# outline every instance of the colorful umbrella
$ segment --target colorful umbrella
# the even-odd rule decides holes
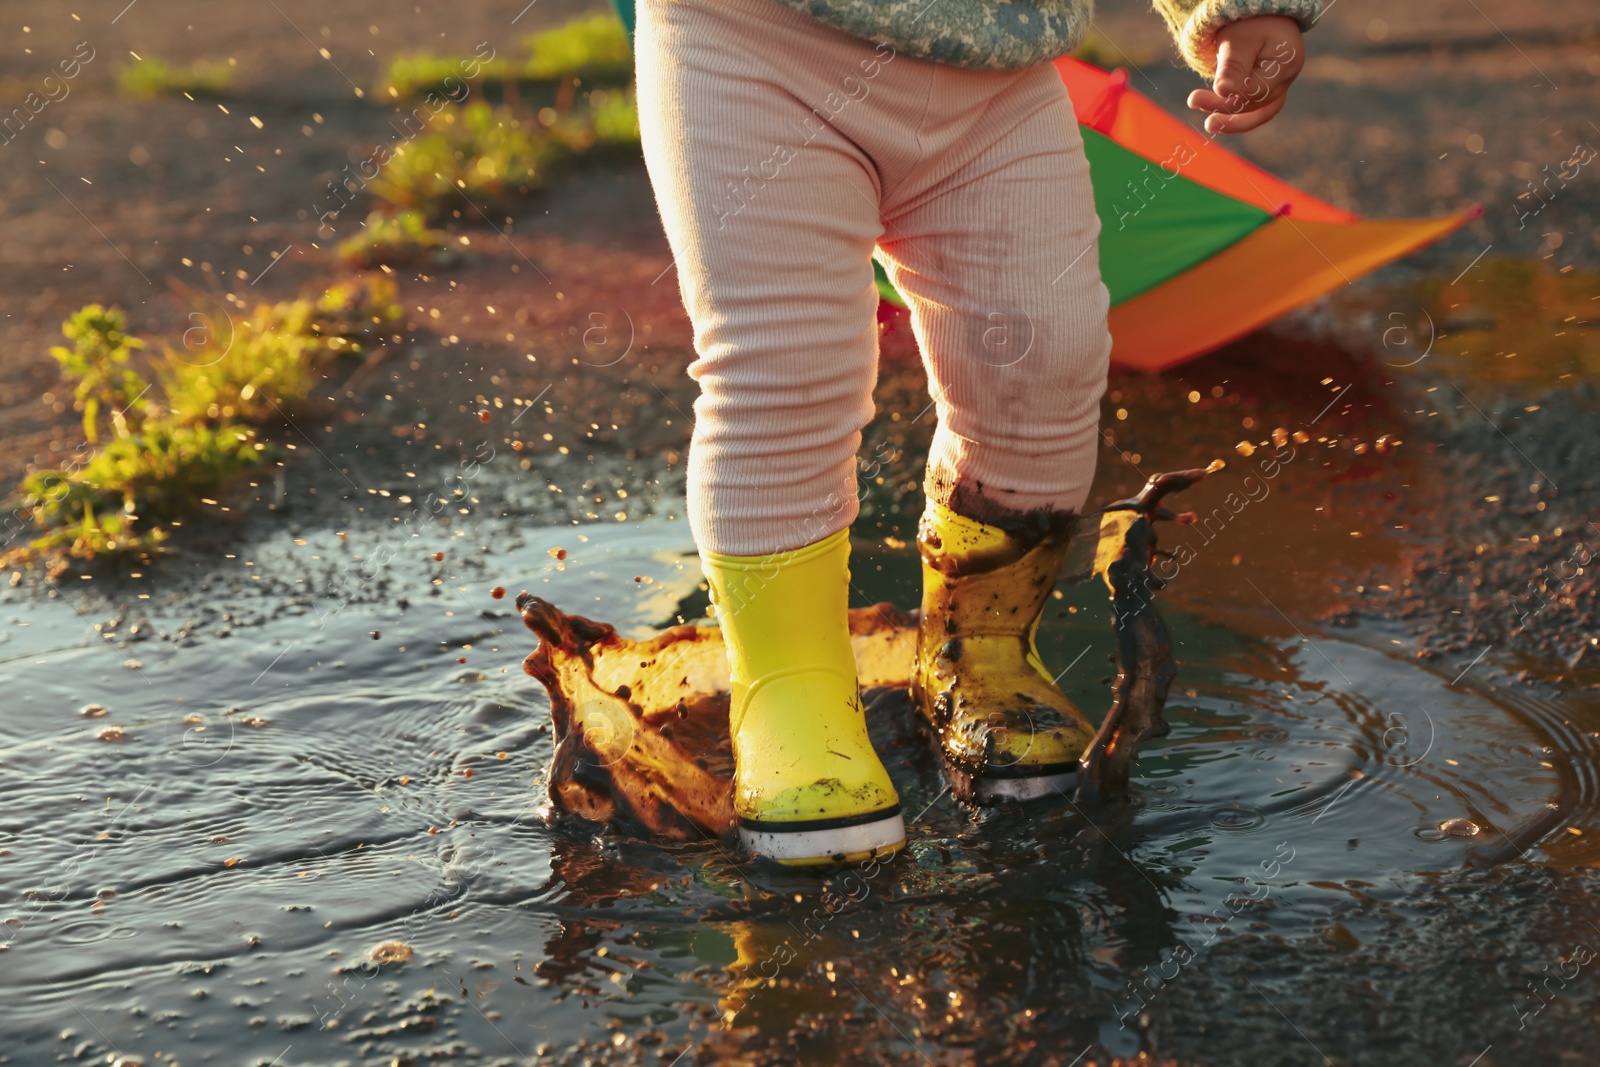
[[[1128,87],[1126,71],[1108,72],[1070,57],[1055,61],[1072,99],[1089,160],[1097,212],[1101,216],[1100,268],[1109,291],[1113,362],[1140,370],[1161,370],[1218,348],[1291,309],[1451,233],[1481,213],[1479,208],[1433,220],[1365,220],[1298,190],[1231,153]],[[905,307],[879,267],[879,289],[886,301]]]

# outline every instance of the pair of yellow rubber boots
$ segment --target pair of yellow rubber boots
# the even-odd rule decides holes
[[[741,557],[703,552],[702,561],[729,651],[732,686],[730,725],[736,763],[734,804],[742,843],[752,852],[792,866],[857,862],[893,853],[904,845],[904,825],[896,792],[868,737],[847,627],[849,531],[841,531],[809,546],[769,556]],[[921,628],[911,691],[926,724],[939,741],[957,795],[980,804],[1050,795],[1069,787],[1093,729],[1056,686],[1039,660],[1033,637],[1065,554],[1070,527],[1063,523],[1031,531],[1009,531],[962,516],[930,501],[918,532],[924,579]]]

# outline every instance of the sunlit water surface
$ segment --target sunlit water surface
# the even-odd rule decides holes
[[[534,642],[511,606],[521,588],[636,635],[704,608],[686,526],[664,521],[401,541],[325,532],[241,548],[228,577],[139,600],[151,578],[6,594],[0,664],[7,687],[0,733],[0,1062],[358,1063],[703,1062],[740,1056],[778,1062],[1091,1063],[1142,1052],[1187,1063],[1541,1062],[1558,1050],[1588,1050],[1589,970],[1573,962],[1575,945],[1600,946],[1584,851],[1595,824],[1593,709],[1555,708],[1426,670],[1388,634],[1309,627],[1194,605],[1167,611],[1183,667],[1168,712],[1174,731],[1140,760],[1132,805],[1089,811],[1063,801],[973,814],[956,803],[894,700],[876,704],[873,731],[912,818],[902,859],[832,880],[771,869],[716,841],[672,846],[549,820],[539,782],[551,749],[545,693],[518,666]],[[1051,605],[1039,641],[1067,691],[1095,717],[1106,708],[1111,644],[1103,591],[1077,586]],[[860,599],[915,603],[915,553],[860,545],[854,563]]]

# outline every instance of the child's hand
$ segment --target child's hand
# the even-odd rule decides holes
[[[1295,19],[1275,14],[1244,18],[1226,25],[1218,31],[1217,73],[1211,89],[1194,90],[1187,99],[1190,109],[1209,112],[1204,126],[1211,134],[1247,132],[1266,123],[1284,107],[1288,87],[1301,71],[1304,60],[1303,36]]]

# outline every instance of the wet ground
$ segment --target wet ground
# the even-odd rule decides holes
[[[1369,214],[1422,214],[1483,200],[1485,221],[1418,260],[1219,353],[1159,377],[1113,376],[1095,502],[1127,495],[1150,472],[1228,460],[1229,468],[1185,496],[1203,521],[1161,533],[1184,562],[1165,602],[1181,665],[1164,738],[1138,766],[1130,808],[1089,812],[1064,804],[972,814],[953,802],[893,700],[874,706],[874,727],[913,824],[904,859],[828,881],[771,871],[712,842],[670,845],[544,817],[540,784],[550,753],[545,696],[518,668],[532,644],[511,603],[523,588],[635,634],[705,612],[680,506],[690,340],[641,169],[576,174],[496,232],[459,222],[460,268],[402,280],[404,337],[271,431],[284,465],[189,522],[176,557],[0,590],[0,670],[10,698],[0,724],[0,1062],[364,1063],[701,1062],[1109,1063],[1116,1056],[1192,1064],[1593,1063],[1597,734],[1594,589],[1583,555],[1596,546],[1594,171],[1586,165],[1530,219],[1522,183],[1574,156],[1600,55],[1587,5],[1391,6],[1341,0],[1290,110],[1247,151],[1308,189]],[[85,36],[101,48],[71,95],[1,151],[0,474],[65,458],[79,438],[46,349],[66,312],[92,299],[120,303],[157,334],[187,321],[167,283],[280,297],[334,269],[301,212],[350,151],[383,135],[386,112],[353,94],[398,50],[456,50],[558,22],[568,10],[488,2],[398,15],[290,2],[237,11],[117,3],[8,5],[7,99]],[[916,485],[932,416],[902,321],[886,333],[878,415],[863,447],[858,600],[914,603]],[[1040,649],[1092,717],[1106,707],[1111,642],[1101,592],[1071,586],[1045,621]],[[127,49],[179,60],[238,56],[237,100],[128,103],[110,93],[115,65]],[[1133,3],[1102,6],[1101,32],[1122,49],[1159,48],[1159,26]],[[1189,82],[1159,59],[1139,87],[1173,107]],[[626,325],[602,347],[582,339],[595,309]]]
[[[704,609],[682,520],[542,528],[484,518],[418,540],[374,531],[268,538],[184,581],[140,579],[52,598],[6,593],[3,821],[7,1062],[123,1057],[148,1063],[551,1062],[780,1062],[1089,1063],[1142,1052],[1176,1063],[1458,1062],[1540,1063],[1589,1048],[1594,927],[1591,837],[1598,833],[1594,707],[1507,693],[1473,672],[1429,669],[1404,631],[1369,624],[1332,633],[1278,614],[1296,595],[1263,570],[1248,571],[1257,592],[1168,610],[1182,669],[1168,713],[1175,729],[1139,763],[1131,807],[1084,811],[1067,802],[973,813],[954,802],[896,700],[873,705],[874,732],[913,819],[905,858],[828,880],[769,869],[712,841],[670,844],[544,817],[540,781],[550,755],[546,701],[517,665],[532,641],[494,585],[513,583],[638,633]],[[1101,590],[1071,586],[1045,622],[1040,649],[1084,708],[1103,711],[1111,645]],[[858,546],[859,597],[911,602],[918,565],[907,548]],[[1291,465],[1279,477],[1290,508],[1313,499]]]

